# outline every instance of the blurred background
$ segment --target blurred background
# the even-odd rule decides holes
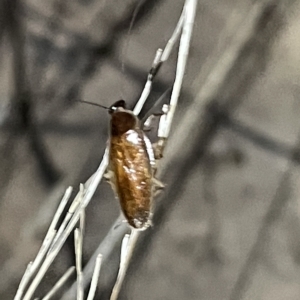
[[[300,292],[300,168],[300,104],[299,100],[300,84],[300,2],[291,0],[199,0],[186,75],[170,139],[161,166],[159,178],[166,184],[165,191],[158,197],[152,227],[141,236],[120,295],[120,299],[228,299],[232,300],[249,299],[298,300]],[[35,257],[58,204],[66,188],[71,185],[75,190],[93,174],[101,161],[108,134],[109,117],[106,111],[76,102],[79,98],[109,106],[117,100],[124,98],[132,109],[139,97],[158,47],[164,47],[176,24],[183,6],[184,0],[46,0],[0,0],[0,274],[0,299],[12,299],[28,262]],[[119,215],[119,207],[108,184],[102,182],[88,207],[83,259],[86,263]],[[46,275],[36,295],[41,298],[74,261],[73,240],[69,240]],[[156,78],[147,108],[172,85],[175,74],[177,47]],[[97,299],[108,299],[119,263],[119,243],[103,268]],[[128,32],[134,12],[137,12],[132,29]]]

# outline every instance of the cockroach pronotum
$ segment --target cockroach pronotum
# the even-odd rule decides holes
[[[109,165],[105,177],[108,180],[120,202],[121,209],[129,225],[138,230],[145,230],[151,225],[152,201],[153,195],[155,188],[161,188],[164,186],[158,180],[154,178],[155,161],[155,157],[152,145],[150,141],[141,127],[140,121],[136,115],[130,110],[126,109],[125,100],[119,100],[108,108],[98,104],[85,101],[79,101],[92,104],[108,109],[110,116],[111,114],[109,148]]]

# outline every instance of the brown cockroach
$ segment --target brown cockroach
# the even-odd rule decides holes
[[[109,145],[110,149],[109,153],[109,178],[119,199],[122,210],[128,222],[133,228],[142,230],[147,228],[151,224],[152,198],[154,178],[153,171],[155,163],[154,152],[150,141],[141,128],[139,119],[134,115],[132,111],[126,109],[124,100],[120,100],[111,106],[109,110],[111,115],[110,138]]]
[[[141,123],[137,116],[132,111],[127,109],[124,100],[119,100],[108,108],[98,104],[85,101],[79,101],[107,108],[111,116],[110,127],[109,152],[109,164],[108,169],[105,175],[106,180],[110,183],[120,203],[121,209],[129,225],[134,228],[140,230],[146,230],[151,224],[151,217],[153,206],[153,194],[156,189],[163,188],[163,184],[158,181],[154,176],[155,164],[155,157],[152,145],[150,141],[141,127]]]

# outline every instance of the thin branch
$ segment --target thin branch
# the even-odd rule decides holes
[[[114,285],[110,300],[117,300],[120,291],[128,268],[129,264],[138,239],[139,235],[141,232],[134,229],[132,229],[130,236],[126,234],[123,239],[121,248],[120,265],[118,274],[115,285]]]
[[[180,35],[183,25],[184,15],[185,9],[183,9],[183,11],[181,15],[174,31],[171,37],[168,41],[166,46],[165,46],[164,50],[160,49],[157,50],[155,57],[144,88],[138,103],[134,109],[133,112],[137,115],[139,114],[147,99],[151,91],[152,87],[153,81],[163,62],[164,62],[168,59],[171,52],[174,46]]]
[[[166,117],[165,127],[164,131],[162,135],[163,138],[168,138],[171,128],[172,122],[177,105],[182,85],[186,65],[189,51],[190,44],[193,28],[197,5],[197,1],[193,0],[188,0],[185,2],[184,13],[184,17],[183,32],[181,36],[180,44],[179,49],[177,67],[176,72],[176,76],[171,96],[169,111]]]
[[[84,187],[81,183],[80,185],[79,192],[78,192],[71,205],[60,227],[54,239],[48,252],[49,253],[51,252],[54,246],[60,238],[66,227],[69,221],[82,200],[84,189]]]
[[[40,264],[44,258],[51,244],[52,243],[56,233],[55,228],[60,217],[70,197],[72,192],[72,188],[70,186],[66,191],[53,218],[48,230],[41,247],[34,261],[29,264],[22,279],[15,297],[14,300],[20,300],[22,296],[27,285],[31,279],[33,274],[35,273]]]
[[[100,274],[101,267],[102,261],[102,255],[100,254],[98,254],[95,265],[94,272],[92,277],[91,284],[89,292],[87,299],[88,300],[93,300],[94,298],[97,286]]]
[[[83,294],[82,275],[82,234],[80,229],[76,228],[74,232],[75,253],[76,261],[77,284],[77,300],[83,300]]]
[[[66,228],[59,239],[58,239],[51,252],[49,253],[36,276],[32,282],[23,300],[30,300],[30,299],[50,266],[59,252],[66,240],[75,227],[79,219],[81,213],[83,209],[87,206],[103,176],[108,164],[108,149],[106,149],[103,159],[95,174],[92,175],[92,179],[90,183],[84,192],[81,203],[79,205],[76,209],[71,219]]]
[[[52,298],[55,294],[64,284],[70,277],[73,273],[75,269],[75,267],[73,266],[69,268],[65,273],[53,287],[42,299],[43,300],[48,300]]]
[[[128,227],[126,223],[121,221],[125,218],[120,214],[119,218],[114,222],[109,231],[96,250],[85,267],[83,273],[84,287],[87,287],[91,280],[94,270],[95,262],[100,252],[103,258],[102,263],[108,260],[112,253],[115,247],[128,231]],[[65,294],[62,298],[62,300],[67,300],[76,298],[76,284],[73,284],[71,288]]]

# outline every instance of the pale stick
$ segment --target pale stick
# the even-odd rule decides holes
[[[102,260],[102,256],[101,254],[97,254],[99,255],[97,256],[94,270],[91,282],[91,284],[87,299],[88,300],[93,300],[94,298],[97,286],[100,274]]]
[[[77,283],[77,300],[83,300],[84,292],[83,285],[82,280],[83,282],[82,273],[82,253],[83,241],[83,237],[84,215],[84,211],[83,211],[80,216],[80,227],[75,229],[74,233],[75,253],[76,263]]]
[[[152,88],[153,79],[154,75],[153,77],[150,73],[149,75],[144,88],[138,102],[133,111],[134,115],[138,115],[145,103],[150,93]],[[151,70],[153,69],[157,69],[159,63],[161,58],[162,53],[162,49],[158,49],[155,56],[152,66]]]
[[[72,192],[72,188],[70,186],[66,191],[53,218],[45,237],[41,247],[34,261],[29,264],[27,268],[21,281],[14,300],[20,300],[24,292],[27,285],[31,279],[33,274],[35,273],[40,264],[44,258],[52,242],[55,237],[56,232],[55,228],[60,217],[70,197]]]
[[[65,273],[58,281],[53,287],[42,299],[43,300],[50,300],[55,294],[64,284],[70,277],[73,273],[75,269],[75,267],[73,266],[69,268]]]
[[[84,190],[84,186],[81,184],[80,183],[79,191],[73,201],[62,223],[54,239],[48,252],[49,254],[52,250],[52,249],[61,236],[67,225],[72,216],[82,200]]]
[[[116,282],[113,288],[112,294],[111,295],[110,300],[117,300],[118,296],[128,268],[129,264],[131,258],[140,233],[141,231],[136,230],[132,229],[130,236],[127,233],[124,237],[122,242],[120,260],[120,265],[118,274]]]
[[[93,175],[89,185],[85,190],[81,202],[75,211],[71,219],[66,228],[52,249],[52,250],[47,256],[36,276],[33,280],[24,297],[23,300],[30,300],[33,294],[40,283],[46,272],[59,252],[67,238],[70,234],[78,222],[81,211],[87,206],[103,176],[108,164],[108,149],[107,147],[102,161],[96,172]]]
[[[27,266],[23,276],[21,280],[16,294],[14,298],[14,300],[19,299],[17,300],[21,299],[22,296],[25,290],[27,284],[30,280],[31,276],[31,270],[30,272],[33,262],[29,262]]]
[[[187,0],[183,11],[184,13],[184,17],[183,28],[181,37],[180,42],[176,72],[176,75],[171,96],[169,110],[166,116],[165,125],[161,131],[161,137],[167,139],[169,135],[171,128],[172,122],[177,105],[181,89],[188,56],[190,44],[193,28],[196,11],[197,4],[197,0]]]
[[[185,5],[182,12],[182,13],[174,31],[171,37],[168,41],[166,46],[161,56],[161,62],[165,62],[169,57],[173,48],[179,37],[181,33],[183,27],[185,14]]]
[[[85,267],[83,273],[84,287],[87,287],[91,280],[95,267],[95,262],[99,253],[101,253],[103,258],[102,261],[102,266],[106,260],[107,261],[109,257],[111,257],[115,247],[128,231],[128,227],[124,221],[124,216],[120,214],[120,215],[111,227],[109,231],[96,250]],[[76,284],[73,284],[71,288],[64,295],[61,300],[73,300],[76,296],[76,291],[77,289]]]
[[[178,22],[174,31],[171,37],[168,41],[166,46],[165,46],[164,50],[160,49],[157,50],[155,58],[153,62],[152,67],[148,75],[146,83],[139,100],[137,105],[136,106],[133,111],[137,116],[141,110],[151,91],[154,78],[163,62],[167,60],[172,50],[174,45],[178,39],[183,25],[184,13],[184,8],[183,11]]]

